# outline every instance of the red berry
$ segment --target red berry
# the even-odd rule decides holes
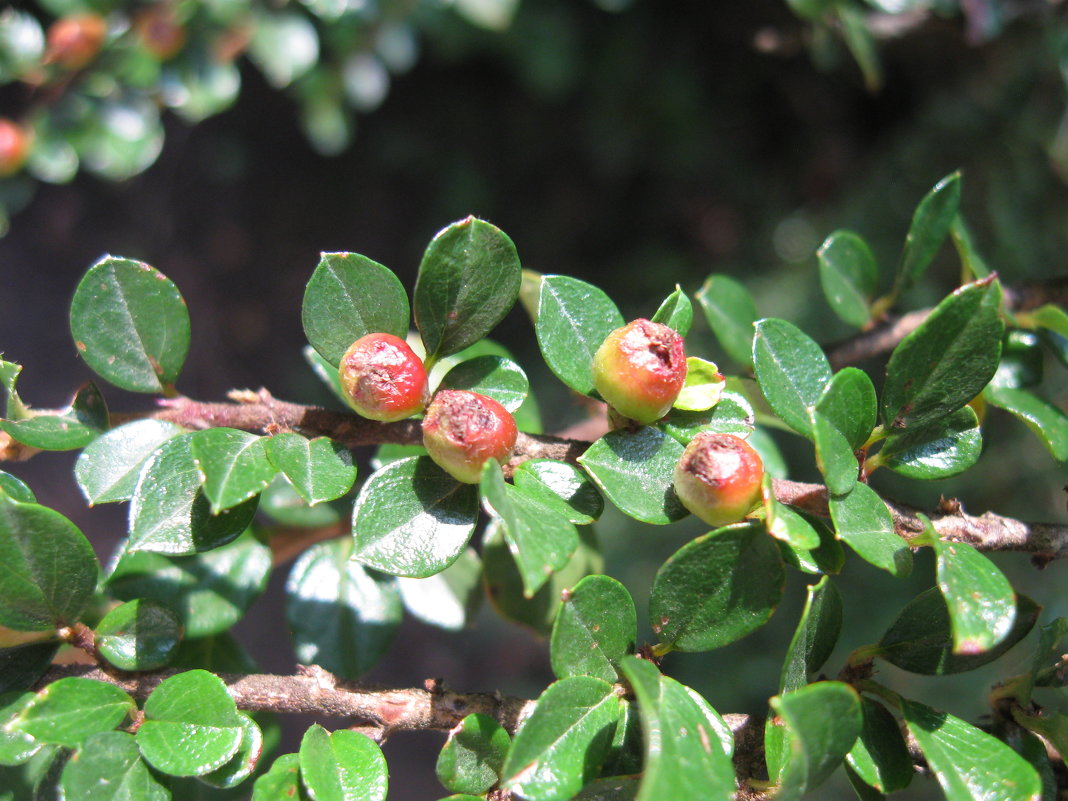
[[[735,435],[701,432],[689,443],[675,469],[674,478],[675,491],[685,507],[696,516],[713,526],[719,527],[741,520],[761,502],[761,487],[764,471],[762,461],[754,449],[747,443]]]
[[[404,340],[387,333],[373,333],[365,336],[353,343],[341,358],[339,369],[340,382],[354,410],[362,416],[374,420],[388,422],[404,419],[420,412],[425,408],[428,395],[427,375],[423,363]]]
[[[682,337],[670,327],[644,319],[638,319],[612,332],[599,347],[593,362],[593,378],[595,387],[600,394],[619,414],[643,424],[653,423],[668,413],[683,387],[686,376],[686,359]]]
[[[22,167],[29,153],[31,136],[26,129],[9,119],[0,117],[0,177],[12,175]]]
[[[82,69],[94,59],[103,45],[107,32],[107,23],[99,14],[83,13],[63,17],[54,22],[48,29],[45,63],[53,63],[71,70]]]
[[[512,455],[517,438],[517,427],[511,414],[497,401],[474,392],[459,390],[443,390],[436,393],[423,420],[423,443],[431,458],[441,467],[459,481],[466,483],[479,483],[484,463],[492,458],[504,465]]]
[[[172,7],[164,5],[153,5],[142,10],[135,17],[133,27],[142,46],[151,54],[161,61],[165,61],[173,57],[184,47],[186,40],[185,29],[178,20]]]

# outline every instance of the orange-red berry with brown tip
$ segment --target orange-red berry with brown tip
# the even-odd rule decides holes
[[[10,176],[16,173],[25,162],[29,154],[31,137],[29,132],[24,128],[8,118],[0,118],[0,177]]]
[[[362,337],[352,344],[341,358],[339,366],[339,379],[351,406],[361,416],[377,421],[392,422],[423,412],[428,398],[428,378],[423,363],[405,341],[396,336],[385,333],[372,333]]]
[[[499,402],[480,394],[462,390],[441,390],[435,394],[422,423],[423,443],[433,461],[459,481],[472,484],[480,481],[483,466],[492,459],[502,464],[506,463],[513,453],[518,434],[514,418]]]
[[[47,46],[44,61],[48,63],[56,64],[69,70],[78,70],[89,64],[101,50],[107,34],[107,23],[100,15],[92,13],[80,13],[63,17],[55,21],[47,30]]]
[[[652,423],[667,414],[684,386],[686,375],[686,359],[682,337],[671,327],[645,319],[637,319],[612,332],[601,345],[595,355],[593,363],[593,379],[595,388],[610,406],[623,416],[644,424]]]
[[[760,504],[764,470],[762,460],[755,450],[741,438],[730,434],[701,432],[690,441],[675,469],[674,478],[675,491],[685,507],[692,513],[710,525],[718,527],[739,521]]]

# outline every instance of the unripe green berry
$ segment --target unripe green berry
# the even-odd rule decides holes
[[[710,525],[718,527],[739,521],[755,508],[761,501],[761,488],[764,471],[762,461],[757,453],[747,442],[731,434],[701,432],[689,443],[675,469],[674,486],[678,497],[689,511]]]
[[[501,404],[490,398],[473,392],[460,390],[441,390],[435,394],[423,420],[423,443],[433,461],[458,480],[465,483],[476,483],[480,481],[483,465],[492,458],[502,464],[507,462],[514,450],[518,433],[514,418]]]
[[[361,338],[352,344],[342,357],[339,366],[339,379],[352,408],[363,417],[384,422],[397,421],[419,413],[425,408],[428,396],[428,379],[423,363],[404,340],[387,333],[372,333]]]
[[[601,345],[595,355],[593,363],[593,379],[595,388],[613,409],[623,416],[644,424],[653,423],[668,413],[683,387],[686,375],[686,360],[682,337],[670,327],[644,319],[638,319],[612,332]]]

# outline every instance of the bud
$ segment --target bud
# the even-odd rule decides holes
[[[593,361],[593,378],[595,387],[608,404],[620,414],[643,424],[653,423],[668,413],[683,387],[686,375],[686,360],[682,337],[670,327],[644,319],[638,319],[610,333],[598,350]]]
[[[0,118],[0,178],[15,174],[23,165],[29,153],[31,136],[26,129],[7,118]]]
[[[423,363],[404,340],[387,333],[373,333],[365,336],[353,343],[341,358],[338,377],[353,409],[364,418],[385,422],[397,421],[419,413],[425,408],[428,395],[428,379]]]
[[[44,63],[53,63],[70,70],[77,70],[86,66],[96,57],[104,43],[107,31],[107,24],[101,15],[91,13],[82,13],[63,17],[55,21],[49,28],[47,34],[47,47]]]
[[[715,527],[723,526],[741,520],[761,502],[761,486],[764,472],[762,461],[754,449],[743,440],[733,435],[707,432],[701,432],[689,443],[675,469],[674,478],[675,491],[685,507],[696,516]]]
[[[431,458],[450,475],[463,483],[476,483],[480,481],[483,465],[492,458],[505,464],[513,453],[517,437],[517,428],[512,415],[497,401],[474,392],[459,390],[441,390],[435,394],[423,420],[423,443]]]

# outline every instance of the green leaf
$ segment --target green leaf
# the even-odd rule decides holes
[[[273,763],[268,771],[257,778],[253,786],[252,801],[277,801],[281,799],[292,799],[292,801],[306,801],[307,797],[300,779],[300,766],[299,755],[295,753],[280,755]]]
[[[597,780],[585,786],[581,792],[572,799],[572,801],[635,801],[640,785],[640,778],[636,776],[622,775]]]
[[[484,467],[480,489],[487,512],[501,521],[502,531],[521,574],[525,597],[532,597],[548,579],[552,572],[563,568],[578,545],[578,533],[576,527],[553,505],[547,505],[535,495],[528,495],[521,488],[505,484],[500,467],[490,460]]]
[[[157,779],[143,761],[133,735],[119,731],[109,731],[95,734],[85,740],[75,758],[67,762],[62,771],[61,783],[66,799],[93,799],[97,801],[169,801],[172,795]]]
[[[859,695],[849,684],[833,681],[821,681],[769,699],[771,707],[782,720],[789,750],[779,778],[779,788],[775,797],[784,801],[797,799],[826,780],[852,748],[861,731],[862,721]]]
[[[91,382],[81,386],[66,409],[55,412],[40,412],[16,421],[0,420],[0,428],[21,443],[36,448],[55,451],[72,450],[85,447],[106,430],[109,424],[108,411],[103,397],[95,385]]]
[[[476,357],[458,364],[447,373],[439,385],[439,389],[469,390],[489,397],[497,401],[510,412],[515,412],[523,403],[529,391],[529,383],[526,375],[516,363],[505,357],[490,355]]]
[[[767,535],[762,524],[754,521],[728,526],[697,538],[676,551],[658,570],[652,587],[649,608],[653,629],[662,643],[684,651],[701,651],[714,649],[738,640],[760,627],[770,618],[782,595],[785,578],[780,555],[774,540]]]
[[[181,638],[182,630],[180,621],[174,612],[157,602],[138,599],[123,604],[109,611],[95,628],[95,644],[100,653],[111,665],[125,671],[145,671],[157,669],[167,664],[176,650]]]
[[[983,797],[1002,801],[1038,801],[1042,792],[1041,782],[1034,768],[1006,744],[953,716],[918,703],[903,699],[901,709],[910,732],[919,745],[929,766],[946,795],[947,801],[972,801]]]
[[[633,657],[625,657],[621,667],[638,700],[644,744],[643,771],[637,801],[659,801],[663,799],[702,799],[706,801],[729,801],[734,798],[735,778],[731,757],[733,746],[731,731],[712,707],[695,691],[660,673],[652,663]]]
[[[233,507],[256,496],[270,484],[278,471],[266,455],[269,438],[226,427],[217,427],[194,433],[190,442],[193,459],[203,479],[203,492],[211,502],[213,515]]]
[[[492,718],[483,714],[469,714],[451,732],[437,759],[436,774],[443,786],[454,793],[483,794],[500,781],[503,766],[511,744],[511,738],[506,730]]]
[[[19,364],[0,359],[0,380],[6,391],[5,411],[3,416],[10,420],[17,420],[25,418],[31,415],[30,410],[21,400],[16,389],[17,382],[23,367]]]
[[[143,262],[106,256],[91,267],[80,283],[72,300],[70,316],[71,332],[78,350],[86,362],[96,373],[116,386],[130,391],[152,393],[172,391],[185,359],[190,339],[190,322],[185,302],[175,285],[160,272]]]
[[[867,697],[861,697],[863,724],[859,737],[846,758],[848,766],[860,780],[881,793],[890,793],[905,789],[910,783],[914,770],[913,762],[901,731],[895,718],[883,705]]]
[[[829,657],[837,642],[842,622],[842,602],[840,594],[828,575],[824,576],[817,584],[808,586],[806,602],[798,625],[789,646],[780,679],[779,693],[784,693],[799,689],[808,684],[810,676],[816,672]]]
[[[108,593],[117,599],[130,601],[140,599],[158,602],[178,615],[187,638],[203,637],[224,631],[236,623],[265,589],[271,568],[271,550],[249,533],[229,544],[206,553],[187,556],[171,556],[141,551],[125,551],[105,583]]]
[[[757,322],[753,348],[753,362],[761,390],[774,412],[795,431],[811,438],[812,427],[809,410],[816,405],[832,375],[831,367],[822,349],[796,326],[784,320],[768,318]]]
[[[672,408],[695,412],[706,411],[714,407],[719,401],[727,382],[715,363],[696,357],[687,357],[687,372],[684,386]]]
[[[284,432],[271,437],[266,444],[267,455],[274,467],[281,471],[303,500],[310,506],[326,501],[337,499],[349,492],[355,482],[357,471],[349,449],[328,437],[307,438],[293,432]]]
[[[955,654],[950,617],[946,602],[939,588],[935,587],[923,592],[907,604],[880,640],[878,656],[903,670],[926,675],[945,675],[969,671],[996,660],[1024,637],[1036,623],[1040,608],[1029,597],[1017,595],[1015,621],[1011,630],[998,645],[982,653]]]
[[[35,684],[38,678],[48,669],[59,646],[59,642],[48,640],[43,642],[36,642],[4,648],[0,648],[0,694],[28,688]]]
[[[611,682],[618,681],[618,668],[621,658],[635,651],[637,622],[635,607],[630,594],[622,584],[607,576],[598,575],[585,577],[563,598],[563,604],[554,624],[550,645],[550,654],[553,671],[558,678],[583,675],[593,676]]]
[[[958,654],[976,654],[991,650],[1012,632],[1016,616],[1016,596],[1008,580],[992,561],[968,544],[946,542],[937,539],[933,546],[937,557],[938,585],[946,601],[953,638],[953,653]]]
[[[846,439],[852,449],[858,449],[866,443],[877,422],[877,401],[875,389],[866,372],[853,367],[846,367],[834,374],[816,404],[816,411],[834,426]]]
[[[75,476],[79,486],[90,505],[129,500],[133,495],[140,470],[145,462],[160,445],[183,432],[181,427],[173,423],[152,419],[141,419],[112,429],[90,443],[79,456],[75,465]]]
[[[1032,332],[1015,329],[1007,331],[1003,341],[1002,352],[997,372],[988,386],[997,387],[1023,388],[1036,386],[1042,382],[1044,370],[1044,354],[1040,336]]]
[[[355,341],[370,333],[388,333],[403,339],[407,336],[409,324],[409,303],[404,287],[390,269],[359,254],[339,252],[321,254],[321,259],[306,286],[302,307],[302,324],[309,342],[332,367],[337,368],[344,353]]]
[[[753,347],[754,325],[757,319],[755,304],[748,290],[740,283],[726,275],[712,274],[695,296],[704,311],[707,322],[721,345],[731,359],[743,367],[751,367],[753,363]]]
[[[859,328],[867,324],[871,318],[870,305],[877,287],[878,269],[873,253],[867,243],[860,235],[848,230],[839,230],[832,233],[823,243],[817,252],[820,279],[824,295],[831,308],[844,322]]]
[[[675,290],[665,299],[651,319],[651,321],[667,325],[684,338],[688,333],[693,322],[693,307],[688,297],[677,283]]]
[[[521,266],[514,244],[499,228],[473,217],[468,217],[449,226],[437,234],[426,249],[420,265],[414,292],[415,319],[424,343],[428,359],[432,361],[459,351],[487,335],[505,316],[517,299],[521,281]]]
[[[0,492],[0,562],[5,568],[0,574],[0,624],[19,631],[41,631],[72,624],[77,621],[88,603],[96,586],[99,569],[93,549],[82,533],[64,516],[46,507],[18,502]]]
[[[823,476],[829,493],[834,496],[844,496],[851,492],[858,480],[859,464],[850,443],[830,419],[819,411],[818,405],[810,410],[812,426],[812,436],[815,447],[817,466]]]
[[[568,801],[587,783],[596,777],[607,752],[622,706],[622,700],[611,683],[588,676],[563,678],[550,685],[539,698],[533,712],[520,726],[503,768],[501,786],[531,801]]]
[[[982,437],[977,416],[971,407],[966,406],[928,426],[906,429],[903,433],[890,435],[877,455],[878,461],[901,475],[916,479],[937,479],[956,475],[972,467],[978,460],[982,450]]]
[[[804,572],[816,575],[825,574],[838,574],[844,566],[845,556],[844,550],[832,531],[822,518],[818,518],[806,513],[794,510],[815,530],[819,538],[819,545],[812,549],[797,548],[782,540],[777,541],[785,562]]]
[[[478,498],[475,486],[459,482],[441,469],[427,456],[408,458],[388,464],[370,477],[361,490],[353,510],[354,558],[364,565],[389,574],[421,578],[440,572],[457,559],[469,543],[478,515]]]
[[[293,566],[287,584],[287,613],[297,657],[302,664],[316,664],[343,677],[355,679],[376,663],[390,645],[402,618],[403,610],[398,591],[392,580],[378,577],[366,571],[362,565],[352,559],[352,539],[345,538],[316,544],[307,550]]]
[[[1033,323],[1056,333],[1063,337],[1068,337],[1068,313],[1061,307],[1047,302],[1027,315]]]
[[[302,739],[299,751],[301,777],[314,801],[384,801],[387,791],[387,767],[380,748],[368,736],[342,728],[331,733],[317,724],[312,724]]]
[[[192,670],[166,678],[152,691],[144,705],[144,720],[136,734],[136,741],[144,758],[157,770],[175,776],[203,775],[226,764],[239,749],[243,734],[242,718],[222,680],[205,670]]]
[[[519,464],[513,475],[514,484],[526,495],[535,498],[559,512],[572,523],[586,525],[595,522],[603,512],[604,500],[597,488],[584,473],[570,464],[549,459],[532,459]]]
[[[255,512],[257,502],[253,499],[216,514],[212,514],[209,501],[201,487],[202,477],[194,459],[192,447],[193,434],[183,434],[168,440],[145,462],[139,475],[129,511],[129,549],[180,555],[210,550],[233,540],[248,526]]]
[[[857,483],[846,497],[830,497],[829,505],[838,538],[846,543],[864,560],[896,577],[902,578],[910,574],[912,566],[912,554],[905,540],[896,534],[890,511],[876,492],[869,485]]]
[[[426,578],[415,578],[399,577],[396,581],[405,609],[415,617],[430,625],[453,631],[462,630],[472,621],[482,597],[482,564],[476,552],[468,547],[451,565],[441,572]]]
[[[754,412],[750,403],[743,395],[733,392],[723,392],[715,406],[708,410],[697,412],[689,412],[674,408],[658,424],[664,431],[684,445],[700,432],[727,433],[746,438],[754,431]]]
[[[773,481],[770,475],[765,474],[762,483],[762,491],[763,503],[766,514],[766,525],[768,533],[778,540],[789,544],[793,548],[807,550],[818,547],[820,543],[820,537],[816,528],[796,510],[778,501],[774,494]]]
[[[285,476],[280,473],[270,485],[260,495],[258,510],[272,521],[287,526],[299,528],[321,528],[339,524],[343,519],[351,516],[351,503],[344,499],[333,502],[320,503],[310,507]]]
[[[69,676],[50,683],[33,698],[7,726],[18,729],[40,742],[75,748],[91,735],[114,729],[136,709],[134,702],[125,692],[116,686],[95,680]]]
[[[906,239],[895,287],[895,293],[899,295],[913,286],[926,270],[944,241],[958,212],[961,192],[961,172],[954,172],[939,181],[917,206]]]
[[[24,764],[42,749],[42,744],[13,724],[19,720],[20,713],[37,697],[33,692],[13,692],[0,695],[0,748],[0,766],[14,766]],[[4,775],[0,771],[0,779]]]
[[[978,394],[994,375],[999,363],[1004,325],[1000,317],[1001,289],[996,280],[986,279],[961,287],[942,301],[921,325],[900,342],[889,359],[883,393],[883,423],[894,430],[923,426],[942,418],[962,407]]]
[[[309,344],[302,349],[302,355],[313,372],[330,391],[337,400],[341,402],[342,406],[347,409],[350,402],[340,382],[338,366],[330,363]],[[344,354],[343,350],[339,356],[340,363],[340,356]]]
[[[985,278],[991,274],[991,270],[978,251],[970,231],[961,214],[958,212],[951,225],[949,232],[961,262],[962,267],[975,279]]]
[[[200,780],[214,787],[225,789],[236,787],[252,774],[264,749],[264,735],[258,724],[247,714],[238,712],[242,728],[242,738],[236,754],[223,766],[199,777]]]
[[[662,525],[684,518],[688,513],[679,500],[673,488],[673,471],[685,448],[678,441],[654,427],[642,427],[636,431],[620,430],[611,432],[593,443],[578,460],[611,502],[628,515],[643,522]]]
[[[1031,672],[1033,685],[1043,687],[1059,687],[1068,683],[1068,674],[1063,668],[1068,661],[1064,656],[1066,650],[1063,646],[1065,640],[1068,636],[1068,619],[1061,617],[1042,627],[1039,645],[1036,650]]]
[[[1025,390],[1006,387],[988,386],[983,393],[983,398],[992,405],[1010,412],[1024,423],[1039,438],[1055,459],[1062,462],[1068,460],[1068,417],[1061,410],[1039,397]]]
[[[23,503],[36,503],[36,498],[34,494],[27,484],[20,479],[13,475],[4,471],[0,470],[0,493],[5,493],[13,500]]]

